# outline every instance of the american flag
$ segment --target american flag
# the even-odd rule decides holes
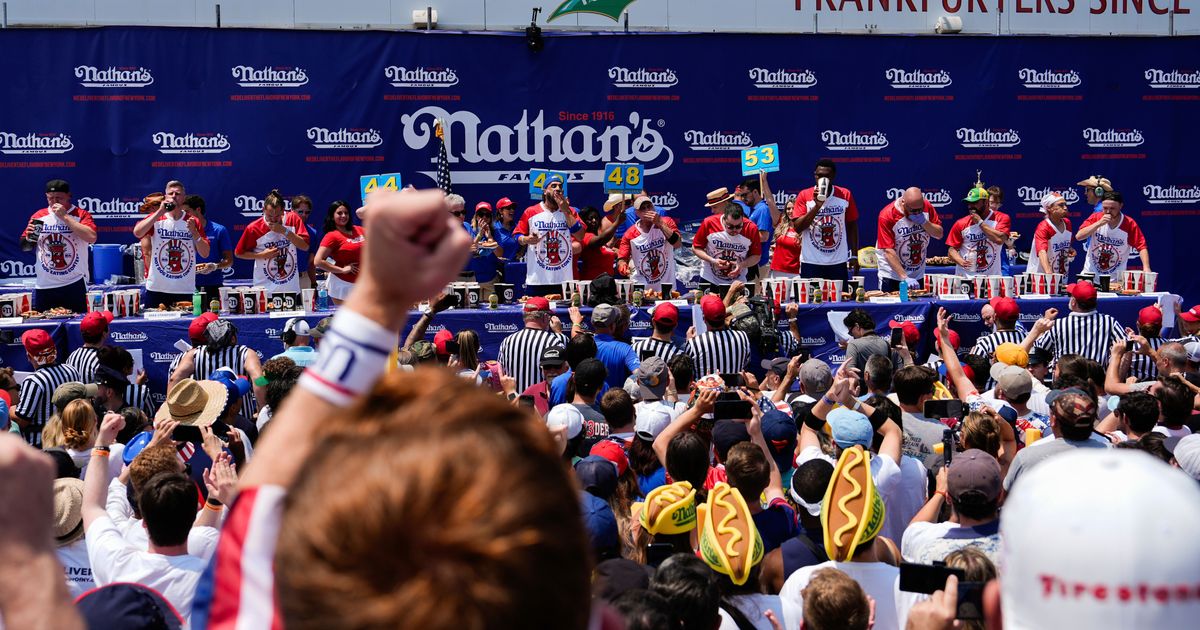
[[[453,193],[451,178],[449,167],[443,127],[440,120],[435,123],[435,134],[438,140],[438,147],[439,147],[436,170],[436,181],[437,185],[444,193],[448,195]]]

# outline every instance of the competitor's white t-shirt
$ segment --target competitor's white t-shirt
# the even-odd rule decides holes
[[[630,269],[631,277],[635,282],[650,285],[660,285],[664,283],[675,283],[675,261],[674,248],[668,241],[662,230],[652,225],[648,232],[643,233],[637,223],[627,230],[620,242],[618,259],[630,259]],[[671,229],[676,230],[673,219],[663,217],[663,222],[668,224]]]
[[[1137,223],[1127,215],[1122,215],[1122,219],[1117,228],[1105,225],[1092,234],[1089,241],[1083,272],[1110,275],[1119,275],[1125,271],[1130,251],[1140,251],[1146,248],[1145,238]],[[1104,220],[1104,213],[1095,213],[1082,223],[1081,229]]]
[[[956,221],[946,238],[947,246],[956,249],[970,267],[969,268],[957,267],[956,274],[965,276],[982,275],[1001,275],[1000,251],[1005,246],[1001,243],[996,243],[989,239],[980,224],[972,224],[970,214]],[[992,212],[982,222],[995,229],[1006,234],[1011,230],[1011,218],[1003,212]]]
[[[195,291],[195,279],[196,249],[192,234],[188,226],[189,218],[185,214],[179,219],[172,219],[169,214],[165,214],[155,222],[151,231],[151,252],[152,258],[146,283],[147,290],[166,293],[191,294]],[[203,235],[203,230],[198,230],[199,234]]]
[[[1063,217],[1064,227],[1060,232],[1048,218],[1041,221],[1035,231],[1034,238],[1030,251],[1026,273],[1043,273],[1039,259],[1038,252],[1046,250],[1052,273],[1066,274],[1068,270],[1072,248],[1072,232],[1069,218]]]
[[[551,211],[544,204],[540,203],[526,209],[513,232],[514,236],[539,234],[541,238],[537,243],[527,246],[525,258],[527,267],[526,283],[530,285],[556,285],[574,279],[572,239],[567,216],[560,210]]]
[[[817,216],[801,236],[803,244],[800,251],[800,259],[802,263],[825,265],[845,263],[850,257],[847,232],[847,222],[858,220],[858,213],[856,204],[850,191],[840,186],[834,186],[833,193],[824,203]],[[794,203],[793,216],[798,218],[816,206],[814,188],[808,188],[799,193]]]
[[[877,249],[893,249],[899,258],[907,277],[920,280],[925,276],[926,257],[930,236],[922,227],[911,220],[900,206],[902,201],[896,200],[881,210],[878,221]],[[878,255],[878,276],[897,281],[901,279],[896,271],[892,269],[888,256],[882,254]],[[925,201],[924,215],[927,222],[936,225],[942,224],[936,210],[929,202]]]
[[[81,279],[86,281],[88,277],[89,245],[71,231],[69,226],[46,207],[34,213],[32,218],[43,221],[38,234],[36,253],[36,288],[49,289],[69,285]],[[68,211],[76,220],[94,230],[96,226],[90,214],[73,205]]]
[[[726,229],[722,220],[722,215],[711,215],[702,221],[693,239],[693,246],[701,248],[709,255],[719,260],[726,260],[739,263],[751,256],[761,255],[761,241],[758,228],[749,218],[744,218],[742,229],[738,235],[731,235]],[[746,269],[740,268],[732,274],[716,269],[708,261],[702,261],[701,274],[702,279],[716,285],[729,285],[738,280],[746,281]]]
[[[288,239],[286,234],[273,233],[264,219],[259,218],[246,227],[235,249],[235,253],[262,252],[273,247],[278,249],[277,255],[269,259],[254,259],[253,278],[254,285],[264,287],[270,292],[299,292],[298,250]],[[299,215],[288,211],[284,216],[283,224],[288,232],[293,232],[305,239],[309,238],[307,229]]]

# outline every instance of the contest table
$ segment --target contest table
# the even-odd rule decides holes
[[[937,309],[944,306],[951,313],[965,350],[985,331],[979,314],[985,300],[947,300],[920,299],[901,303],[842,302],[800,305],[797,319],[802,345],[814,356],[835,366],[844,360],[844,350],[839,346],[833,330],[853,308],[860,307],[872,315],[881,334],[887,335],[888,321],[912,321],[921,332],[918,355],[925,356],[932,350]],[[165,389],[168,368],[180,351],[173,346],[178,340],[186,341],[191,315],[176,320],[116,319],[110,326],[110,342],[142,351],[144,364],[156,399],[161,402]],[[517,305],[502,305],[496,309],[453,309],[438,313],[424,336],[428,341],[443,328],[455,332],[469,328],[480,334],[482,359],[495,359],[501,340],[523,326],[521,307]],[[68,320],[36,320],[3,328],[3,341],[0,345],[0,366],[11,366],[18,370],[28,370],[29,366],[19,340],[21,333],[32,328],[46,329],[58,344],[61,357],[82,344],[79,318]],[[286,319],[257,315],[226,316],[238,329],[239,342],[256,350],[264,360],[283,350],[279,337]],[[1139,309],[1157,302],[1153,296],[1101,298],[1100,311],[1115,316],[1123,325],[1134,326]],[[1063,317],[1068,312],[1068,299],[1056,297],[1047,299],[1020,299],[1021,320],[1028,328],[1048,308],[1057,308]],[[650,336],[650,307],[631,307],[630,337]],[[685,312],[675,333],[681,343],[691,319]],[[319,312],[302,316],[312,327],[330,312]],[[567,307],[561,303],[555,312],[569,328]],[[418,318],[419,313],[413,310],[405,327],[405,337]],[[787,321],[779,321],[779,330],[788,330]],[[583,311],[587,317],[591,309],[584,307]]]

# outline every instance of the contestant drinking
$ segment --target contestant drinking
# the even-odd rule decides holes
[[[147,203],[153,206],[153,211],[134,226],[133,234],[142,241],[143,252],[149,254],[146,264],[147,271],[146,292],[143,303],[149,308],[191,301],[196,287],[196,255],[209,256],[210,244],[204,233],[204,218],[185,205],[186,195],[183,183],[177,180],[168,181],[161,199],[155,195],[147,198]]]

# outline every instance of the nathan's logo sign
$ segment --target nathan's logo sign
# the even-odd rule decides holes
[[[816,74],[810,69],[770,69],[757,67],[749,69],[749,78],[753,81],[754,87],[762,89],[806,89],[815,86],[818,82]]]
[[[141,332],[119,332],[115,331],[110,333],[112,340],[121,343],[144,342],[148,340],[148,334]]]
[[[941,208],[950,205],[953,201],[953,196],[947,189],[941,188],[936,189],[922,189],[923,196],[934,208]],[[885,198],[894,200],[902,197],[906,188],[895,187],[887,189],[884,194]]]
[[[73,145],[70,136],[64,133],[32,133],[22,134],[0,131],[0,153],[13,155],[28,154],[61,154],[73,150]]]
[[[1184,187],[1174,186],[1145,185],[1142,190],[1148,204],[1193,204],[1200,203],[1200,185],[1195,185]]]
[[[100,68],[84,65],[74,67],[74,74],[82,87],[95,88],[141,88],[153,83],[154,79],[149,69],[141,67],[116,67]]]
[[[971,148],[1012,147],[1019,144],[1021,140],[1018,132],[1013,129],[981,129],[959,128],[956,132],[956,136],[963,148]]]
[[[141,199],[135,198],[123,199],[115,197],[108,199],[103,199],[95,197],[82,197],[75,200],[76,205],[90,214],[96,219],[112,219],[139,218],[143,216],[140,211]]]
[[[1079,73],[1074,70],[1041,70],[1029,68],[1023,68],[1018,71],[1018,78],[1026,88],[1041,89],[1049,88],[1053,89],[1072,88],[1078,87],[1082,82]]]
[[[783,209],[789,203],[793,203],[797,197],[797,193],[790,193],[780,190],[778,191],[773,191],[772,193],[778,208]]]
[[[453,86],[460,82],[456,72],[453,68],[439,67],[416,67],[410,68],[402,66],[387,66],[384,70],[385,77],[393,87],[404,88],[445,88]]]
[[[516,324],[506,324],[490,322],[485,322],[484,325],[485,329],[490,333],[508,333],[517,332],[519,329]]]
[[[1157,89],[1193,89],[1200,88],[1200,70],[1189,70],[1183,71],[1176,69],[1171,70],[1148,69],[1143,73],[1149,87]]]
[[[318,127],[313,127],[306,130],[307,138],[312,141],[312,146],[318,149],[353,149],[374,148],[383,144],[381,133],[375,129],[352,129],[342,128],[334,130]]]
[[[613,86],[619,88],[667,88],[675,86],[679,81],[673,69],[648,69],[644,68],[632,69],[615,66],[608,69],[608,76],[612,81]]]
[[[279,66],[275,67],[269,66],[258,68],[243,65],[232,67],[232,76],[240,87],[255,88],[280,88],[297,87],[305,85],[310,81],[304,68]]]
[[[182,353],[176,353],[152,351],[150,353],[152,361],[156,363],[172,363],[176,358],[180,357]],[[152,394],[152,396],[158,396],[158,394]],[[165,397],[163,397],[163,401],[165,401]]]
[[[34,265],[15,260],[4,260],[0,262],[0,274],[11,278],[32,277],[36,276],[36,270]]]
[[[657,193],[648,195],[656,208],[663,211],[673,210],[679,207],[679,203],[676,195],[672,192],[667,192],[663,193]]]
[[[910,70],[898,68],[890,68],[885,71],[885,77],[889,82],[892,88],[899,89],[937,89],[944,88],[952,84],[951,75],[945,70],[926,70],[916,69]]]
[[[225,152],[230,149],[230,143],[228,137],[220,133],[189,133],[181,135],[169,132],[159,132],[152,134],[152,140],[158,147],[159,152],[165,154],[213,154]]]
[[[833,130],[823,130],[821,134],[821,139],[827,149],[835,151],[876,151],[887,147],[889,143],[885,133],[878,131],[868,131],[860,132],[856,131],[846,132],[841,132]]]
[[[612,162],[642,163],[647,176],[662,172],[673,164],[673,154],[658,129],[665,126],[665,121],[645,117],[637,112],[628,113],[627,123],[601,122],[562,126],[548,124],[543,110],[523,110],[519,119],[511,124],[486,125],[475,112],[467,111],[448,111],[442,107],[430,106],[400,117],[404,145],[412,151],[424,151],[436,140],[433,127],[436,120],[442,120],[448,160],[451,165],[491,165],[504,170],[486,171],[472,169],[452,170],[454,184],[484,184],[527,180],[530,166],[553,164],[572,174],[572,181],[601,181],[604,164]],[[430,170],[421,173],[433,177],[432,160]]]
[[[1017,195],[1023,206],[1040,207],[1041,200],[1046,194],[1055,193],[1061,195],[1068,205],[1073,204],[1080,200],[1078,190],[1074,187],[1048,187],[1020,186],[1017,190]]]
[[[687,130],[684,135],[684,139],[692,150],[739,150],[755,145],[747,132]]]
[[[1089,147],[1103,148],[1134,147],[1142,145],[1144,141],[1144,137],[1141,131],[1137,129],[1109,129],[1087,128],[1082,131],[1083,137]]]
[[[251,195],[239,195],[234,198],[234,205],[241,215],[247,217],[257,217],[261,216],[265,201]],[[285,198],[284,201],[285,210],[291,211],[290,199]]]

